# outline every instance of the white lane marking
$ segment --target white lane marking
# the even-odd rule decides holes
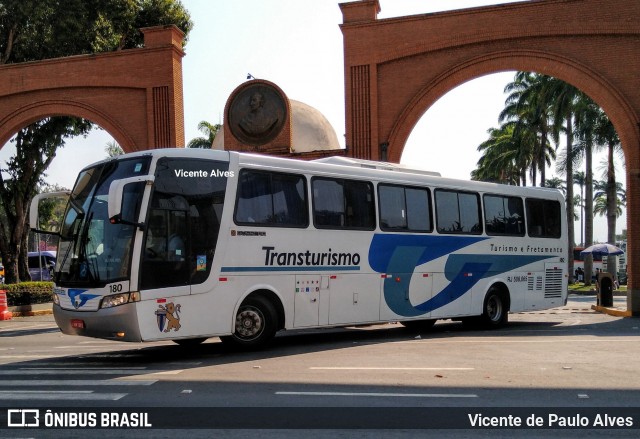
[[[312,396],[353,397],[400,397],[423,398],[476,398],[479,396],[475,394],[440,394],[432,393],[434,394],[426,393],[395,393],[373,392],[301,392],[277,391],[274,395],[297,396]]]
[[[160,375],[176,375],[181,373],[185,370],[169,370],[167,371],[149,372],[149,374]]]
[[[0,332],[8,332],[26,330],[32,329],[43,328],[45,327],[53,329],[57,329],[57,326],[49,324],[31,324],[33,325],[19,326],[9,326],[2,328],[0,328]]]
[[[3,359],[29,359],[48,358],[53,358],[58,356],[56,355],[46,355],[42,354],[44,355],[0,355],[0,360]]]
[[[22,367],[18,369],[23,370],[34,370],[38,371],[47,370],[53,370],[76,371],[84,371],[91,370],[102,371],[119,370],[136,371],[143,370],[147,370],[147,366],[134,366],[118,369],[107,367],[93,367],[96,365],[91,365],[86,367],[67,367],[61,368],[57,367]],[[60,363],[53,363],[54,366],[58,365]],[[43,366],[42,364],[38,364],[38,366]],[[75,365],[78,366],[77,362]]]
[[[109,340],[91,340],[87,341],[83,341],[78,343],[79,344],[84,344],[82,345],[91,344],[120,344],[121,342]]]
[[[20,386],[132,386],[136,385],[143,386],[147,386],[155,384],[159,380],[138,380],[128,379],[126,380],[112,379],[106,380],[6,380],[2,381],[3,387]]]
[[[70,366],[77,370],[85,370],[78,367],[81,363],[78,361],[40,361],[32,367],[28,367],[29,369],[54,368],[61,368],[63,367],[68,370],[72,368],[65,366]],[[114,365],[108,362],[92,362],[86,367],[95,368],[112,368]],[[127,369],[134,369],[136,368],[143,369],[146,367],[127,367]],[[23,370],[27,367],[22,367]]]
[[[16,391],[0,391],[0,397],[4,400],[90,400],[94,401],[103,400],[107,400],[116,401],[128,395],[125,393],[93,393],[93,391],[28,391],[20,390],[17,394]]]
[[[379,371],[388,370],[395,371],[393,370],[402,371],[470,371],[475,370],[475,368],[465,367],[309,367],[310,370],[336,370],[340,371],[345,370],[368,370]]]
[[[405,341],[399,341],[394,343],[407,344],[466,344],[470,343],[475,344],[515,343],[522,343],[526,344],[539,343],[580,343],[578,342],[587,343],[592,343],[596,342],[607,343],[617,342],[630,343],[637,343],[636,339],[575,339],[559,339],[540,340],[498,340],[494,339],[490,340],[438,340],[428,339]]]
[[[133,368],[123,369],[60,369],[56,368],[52,369],[41,369],[35,368],[31,369],[27,368],[20,368],[22,369],[8,370],[0,370],[0,375],[96,375],[100,374],[109,375],[129,375],[152,374],[165,374],[170,375],[182,373],[183,370],[170,371],[148,370],[142,370]]]

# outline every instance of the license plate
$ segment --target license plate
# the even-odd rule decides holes
[[[74,328],[80,329],[84,329],[85,327],[85,323],[83,320],[77,319],[72,319],[71,322],[71,326]]]

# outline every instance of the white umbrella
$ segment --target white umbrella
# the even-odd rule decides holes
[[[624,253],[624,251],[618,247],[611,244],[606,243],[604,244],[597,244],[590,246],[585,249],[581,251],[581,255],[590,253],[594,255],[606,256],[613,255],[619,255]]]

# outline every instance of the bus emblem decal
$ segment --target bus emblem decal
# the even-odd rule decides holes
[[[87,294],[85,289],[68,289],[68,295],[74,308],[77,309],[85,305],[87,301],[100,296],[96,294]]]
[[[169,333],[172,329],[177,332],[181,327],[179,314],[181,310],[181,305],[171,302],[165,305],[167,306],[159,305],[155,313],[158,326],[160,332]]]

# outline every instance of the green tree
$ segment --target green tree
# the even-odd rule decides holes
[[[7,162],[4,171],[8,178],[4,178],[0,172],[0,200],[3,208],[4,220],[0,225],[0,253],[4,262],[6,282],[13,283],[20,279],[30,280],[26,258],[29,230],[27,226],[27,214],[31,200],[37,192],[37,186],[44,183],[42,179],[45,171],[55,156],[55,151],[67,138],[86,133],[91,125],[82,119],[74,118],[52,117],[37,122],[20,131],[12,141],[16,147],[16,155]]]
[[[188,142],[187,147],[190,148],[195,148],[210,149],[215,138],[217,134],[221,128],[221,124],[212,124],[206,121],[201,121],[198,125],[198,130],[206,136],[204,137],[199,137],[195,138]]]
[[[150,26],[176,24],[185,34],[185,43],[192,24],[188,13],[179,0],[68,0],[64,2],[57,0],[3,0],[0,4],[0,64],[17,63],[44,59],[141,47],[144,39],[138,28]],[[20,279],[29,279],[26,267],[26,244],[28,235],[25,225],[30,200],[36,192],[36,188],[57,150],[69,137],[86,134],[91,128],[91,122],[73,117],[56,116],[46,118],[20,130],[12,141],[16,143],[16,156],[7,163],[8,168],[4,173],[10,177],[5,181],[0,173],[0,198],[4,217],[0,229],[0,251],[6,270],[6,282],[15,282]]]

